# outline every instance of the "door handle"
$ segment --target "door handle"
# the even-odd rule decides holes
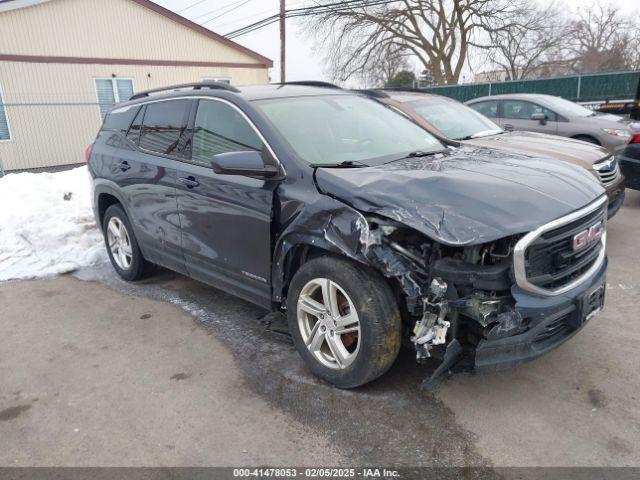
[[[199,186],[199,182],[192,176],[188,176],[190,177],[180,177],[178,178],[178,182],[183,185],[190,189],[192,189],[198,186]]]
[[[504,124],[503,127],[506,131],[514,131],[515,129],[513,125],[511,124]]]
[[[131,167],[127,161],[123,161],[118,164],[118,168],[123,172],[130,169]]]

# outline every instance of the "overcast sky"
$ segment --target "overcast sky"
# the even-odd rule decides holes
[[[279,6],[279,0],[201,0],[198,4],[186,9],[190,5],[194,4],[199,0],[154,0],[158,3],[222,35],[277,13]],[[307,37],[296,19],[287,19],[287,63],[286,67],[287,80],[307,80],[311,79],[330,80],[323,64],[323,56],[321,51],[315,51],[313,39]],[[271,71],[271,81],[279,81],[279,35],[278,24],[276,23],[253,32],[236,38],[235,41],[273,60],[275,66]],[[626,12],[638,11],[638,0],[611,0],[612,4],[618,5]],[[590,3],[588,0],[558,0],[572,10],[581,8]],[[286,0],[286,8],[290,9],[313,4],[310,0]],[[338,0],[326,0],[318,3],[332,3]]]

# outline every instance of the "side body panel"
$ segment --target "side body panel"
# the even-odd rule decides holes
[[[178,203],[180,222],[182,226],[182,246],[189,275],[210,284],[220,286],[234,294],[267,306],[271,306],[270,275],[271,251],[271,222],[273,191],[277,183],[235,175],[218,175],[210,168],[182,163],[178,172],[178,178],[187,178],[198,183],[197,187],[189,187],[178,183]]]

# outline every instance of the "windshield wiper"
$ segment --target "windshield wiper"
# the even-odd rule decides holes
[[[501,129],[500,130],[496,129],[493,129],[489,130],[485,130],[460,138],[455,139],[460,141],[469,140],[477,138],[481,138],[487,136],[495,135],[505,133],[505,131]]]
[[[440,153],[444,152],[440,150],[436,151],[429,152],[421,151],[417,150],[419,151],[414,151],[409,153],[406,157],[402,157],[405,158],[412,158],[423,157],[438,154],[436,153]]]
[[[387,164],[402,160],[409,158],[416,158],[425,157],[448,152],[448,150],[444,149],[443,150],[439,150],[428,152],[418,150],[411,152],[406,155],[402,157],[385,162]]]
[[[359,168],[366,167],[370,166],[359,161],[342,161],[344,162],[324,164],[320,163],[313,163],[309,166],[316,168],[320,167],[325,168]]]

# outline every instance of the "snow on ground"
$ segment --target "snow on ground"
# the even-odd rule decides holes
[[[102,235],[95,222],[91,206],[90,185],[87,167],[83,166],[72,170],[55,173],[28,173],[8,174],[0,179],[0,281],[50,276],[67,272],[107,259]]]

